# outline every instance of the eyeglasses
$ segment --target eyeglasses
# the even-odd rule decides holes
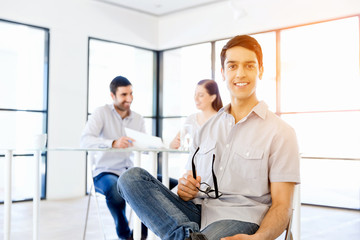
[[[200,184],[200,188],[197,188],[199,191],[205,193],[209,198],[216,199],[222,196],[222,194],[218,189],[217,178],[216,178],[214,170],[215,154],[213,154],[212,167],[212,175],[214,184],[214,188],[213,190],[209,184],[205,182],[201,182]],[[192,158],[192,166],[193,178],[196,179],[196,170],[194,160],[196,155],[200,148],[198,147],[194,154]],[[205,190],[200,189],[201,187],[201,185],[205,185]]]

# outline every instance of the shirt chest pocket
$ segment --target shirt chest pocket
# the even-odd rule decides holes
[[[235,151],[233,159],[234,173],[239,177],[245,179],[256,179],[264,177],[261,170],[262,168],[266,167],[266,165],[263,160],[264,155],[264,151],[261,149],[247,148],[243,148],[236,151]]]

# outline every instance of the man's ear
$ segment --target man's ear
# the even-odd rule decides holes
[[[113,100],[115,100],[115,95],[111,92],[110,91],[110,95]]]
[[[259,78],[261,81],[262,78],[264,69],[263,66],[259,69]]]

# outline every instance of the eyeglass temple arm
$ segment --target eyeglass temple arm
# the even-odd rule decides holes
[[[215,154],[213,154],[212,169],[212,173],[214,184],[216,198],[220,197],[219,196],[219,194],[217,180],[214,170]]]
[[[199,146],[193,155],[192,160],[192,171],[193,177],[195,180],[197,176],[196,175],[195,163],[194,162],[195,156],[199,150]]]

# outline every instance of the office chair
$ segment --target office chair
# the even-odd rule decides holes
[[[296,184],[298,185],[295,185],[293,199],[293,209],[290,218],[289,222],[285,231],[286,231],[285,239],[283,240],[294,240],[292,230],[295,232],[296,240],[300,240],[300,209],[301,205],[300,196],[300,184]],[[295,219],[296,224],[296,229],[292,229],[293,220]]]
[[[293,216],[293,212],[292,211],[289,222],[285,231],[286,231],[286,234],[284,240],[293,240],[292,231],[291,233],[292,220]]]
[[[99,223],[101,227],[103,235],[103,239],[106,240],[106,235],[103,222],[101,218],[99,203],[97,198],[99,194],[95,192],[95,188],[94,185],[93,180],[90,181],[92,181],[89,194],[88,195],[88,201],[86,214],[84,230],[83,235],[83,240],[87,239],[86,238],[87,223],[88,223],[89,212],[91,199],[92,196],[95,196],[97,212],[98,213],[98,217]]]
[[[90,190],[88,196],[88,201],[86,214],[84,228],[83,234],[83,238],[81,239],[85,240],[86,238],[87,225],[89,216],[90,204],[92,196],[93,197],[95,197],[96,206],[99,224],[101,227],[102,232],[104,240],[107,240],[104,222],[101,215],[101,210],[100,206],[99,201],[102,197],[103,201],[106,201],[105,196],[95,191],[95,189],[92,172],[92,168],[88,168],[88,173],[90,177],[91,185]],[[129,209],[128,214],[128,222],[131,223],[132,211],[132,210],[129,206],[125,209]],[[88,166],[93,166],[88,156]]]

